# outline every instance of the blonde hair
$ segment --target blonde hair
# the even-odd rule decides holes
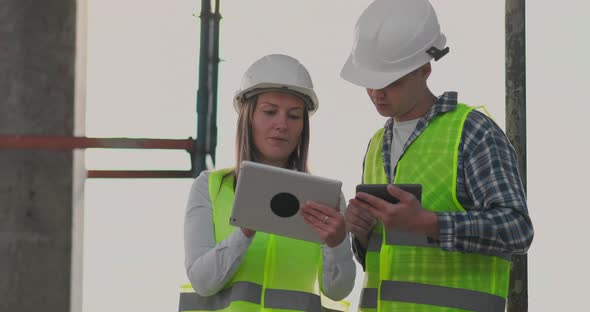
[[[242,102],[238,116],[236,138],[236,166],[233,173],[237,179],[240,166],[242,161],[248,161],[259,162],[259,152],[253,142],[252,120],[258,98],[258,94]],[[287,168],[303,172],[309,172],[307,161],[308,159],[308,153],[310,132],[309,125],[309,115],[307,107],[305,106],[303,120],[304,124],[298,145],[288,158]]]

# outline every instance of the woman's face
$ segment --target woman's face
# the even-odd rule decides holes
[[[258,96],[252,119],[253,139],[256,147],[259,153],[260,161],[266,164],[283,167],[286,166],[289,157],[298,145],[304,126],[304,101],[300,98],[294,95],[280,92],[266,92]]]

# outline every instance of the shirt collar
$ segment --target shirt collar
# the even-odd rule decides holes
[[[428,121],[432,119],[440,114],[456,109],[458,102],[458,93],[455,91],[447,91],[437,98],[436,102],[434,104],[430,109],[420,120]],[[391,129],[394,122],[393,118],[391,116],[384,125],[385,129]]]

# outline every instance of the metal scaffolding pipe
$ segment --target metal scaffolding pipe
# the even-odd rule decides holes
[[[196,143],[198,151],[193,155],[192,162],[193,173],[194,177],[198,176],[200,172],[206,169],[206,161],[208,154],[214,164],[217,135],[216,117],[217,109],[217,88],[219,55],[219,24],[221,17],[219,10],[219,0],[215,0],[215,12],[212,12],[210,0],[201,0],[201,12],[200,16],[201,20],[199,71],[199,81],[197,95],[197,139]]]
[[[190,170],[183,171],[169,170],[90,170],[86,173],[88,178],[192,178],[192,171]]]
[[[22,150],[22,149],[39,150],[67,150],[92,148],[133,149],[153,149],[186,150],[191,156],[194,152],[195,146],[193,138],[185,139],[179,139],[111,138],[65,137],[67,136],[34,136],[12,135],[0,135],[0,148]],[[178,170],[87,170],[87,178],[191,178],[193,175],[193,169],[184,171]]]
[[[70,149],[103,148],[134,149],[168,149],[185,150],[191,153],[194,149],[194,140],[190,138],[188,139],[158,139],[136,138],[98,138],[78,137],[56,136],[35,136],[13,135],[0,135],[0,148],[21,149],[59,149],[57,150]]]

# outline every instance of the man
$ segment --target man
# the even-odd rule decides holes
[[[437,98],[429,89],[427,83],[432,70],[430,61],[439,59],[449,52],[433,8],[427,0],[376,0],[362,14],[356,24],[354,47],[340,74],[344,79],[365,88],[378,113],[391,118],[371,139],[364,161],[363,184],[422,184],[421,199],[392,185],[388,185],[388,192],[400,200],[396,205],[365,193],[358,193],[356,198],[350,200],[346,215],[347,226],[354,236],[353,248],[366,273],[360,311],[504,311],[508,291],[511,253],[525,253],[533,240],[533,228],[527,211],[526,200],[519,174],[514,150],[504,133],[490,118],[468,106],[457,102],[457,92],[446,92]]]

